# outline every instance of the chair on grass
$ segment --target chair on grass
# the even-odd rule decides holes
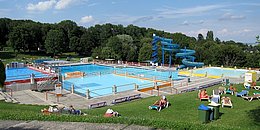
[[[225,93],[226,89],[225,87],[219,87],[218,89],[218,93],[221,95]]]
[[[222,97],[221,100],[222,98],[221,104],[222,102],[222,107],[227,106],[233,108],[232,102],[230,97]]]
[[[248,83],[246,82],[245,81],[244,86],[246,89],[250,89],[251,87],[252,86]]]
[[[252,94],[255,95],[260,94],[260,92],[257,92],[255,93]]]
[[[246,90],[242,90],[241,92],[237,93],[236,94],[237,97],[247,96],[249,92]]]
[[[254,99],[258,99],[260,102],[260,94],[256,94],[252,96],[243,96],[241,97],[249,101],[250,102]]]
[[[256,90],[260,90],[260,86],[254,86],[255,91]]]
[[[222,92],[222,89],[215,89],[214,88],[213,93],[211,100],[212,101],[216,103],[219,103],[220,101],[220,93],[221,95],[224,91],[224,88]]]
[[[234,85],[232,84],[231,83],[229,87],[225,92],[225,94],[229,94],[234,95],[235,91],[236,93],[236,88],[232,86]]]

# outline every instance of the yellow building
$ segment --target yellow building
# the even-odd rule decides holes
[[[252,83],[252,82],[256,82],[257,78],[257,72],[253,71],[248,71],[250,72],[246,72],[245,75],[245,82]]]

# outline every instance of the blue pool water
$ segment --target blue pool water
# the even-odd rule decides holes
[[[72,72],[77,71],[85,72],[85,74],[88,74],[98,72],[107,72],[111,71],[112,73],[113,67],[104,66],[98,65],[94,65],[90,64],[88,65],[82,65],[68,66],[60,67],[61,71],[63,75],[68,72]]]
[[[150,80],[143,80],[136,78],[132,78],[124,76],[120,76],[112,73],[115,72],[118,74],[124,74],[128,73],[128,74],[142,77],[152,79],[156,76],[156,80],[168,80],[170,75],[171,75],[174,80],[177,80],[185,78],[183,77],[179,77],[177,71],[169,72],[156,71],[155,69],[150,69],[132,68],[128,67],[116,68],[107,66],[103,66],[90,64],[88,65],[68,66],[64,67],[60,67],[62,75],[65,75],[65,73],[70,72],[79,71],[84,72],[87,76],[80,78],[74,78],[65,80],[63,85],[65,89],[70,90],[73,83],[75,90],[76,94],[77,93],[85,96],[88,88],[90,91],[90,96],[93,97],[112,94],[112,86],[117,85],[115,86],[120,86],[125,85],[122,87],[118,87],[118,92],[129,90],[133,90],[134,88],[134,83],[140,86],[141,88],[146,83],[147,87],[151,87],[154,83]],[[130,84],[131,85],[126,85],[126,84]]]
[[[104,74],[106,75],[96,76],[87,77],[79,78],[74,78],[66,80],[63,85],[65,89],[69,90],[71,89],[71,85],[74,84],[74,91],[79,94],[85,96],[88,88],[90,91],[90,95],[91,97],[95,97],[112,94],[112,88],[114,85],[118,86],[117,88],[117,92],[120,92],[128,90],[134,90],[135,88],[134,83],[138,84],[136,85],[149,84],[150,82],[150,86],[152,86],[152,82],[148,80],[142,80],[135,78],[128,78],[124,76],[120,76],[113,74]]]
[[[30,69],[26,67],[24,68],[16,68],[6,69],[6,79],[7,83],[9,81],[21,80],[30,79],[30,76],[32,73],[35,74],[35,77],[38,78],[44,77],[48,75],[44,74],[41,74],[43,73],[33,70]]]
[[[209,67],[211,68],[207,68],[195,70],[194,69],[193,73],[201,74],[205,74],[207,73],[209,75],[221,76],[223,73],[223,76],[228,77],[243,77],[244,75],[248,70],[236,69],[228,69],[216,67]]]
[[[153,78],[155,75],[157,79],[166,80],[168,79],[170,75],[171,75],[174,80],[182,79],[185,77],[182,77],[178,76],[178,71],[174,71],[170,72],[166,71],[165,72],[159,71],[154,70],[156,69],[150,70],[152,69],[135,68],[127,67],[117,68],[106,66],[89,64],[88,65],[84,65],[68,66],[60,67],[62,75],[65,75],[65,73],[77,71],[79,71],[83,72],[87,75],[96,75],[99,73],[104,74],[109,73],[113,73],[114,71],[118,73],[126,73],[126,72],[132,75],[138,75],[138,74],[142,76],[152,78]]]

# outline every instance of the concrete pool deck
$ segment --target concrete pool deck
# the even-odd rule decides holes
[[[144,98],[152,96],[157,96],[158,92],[157,90],[154,90],[145,92],[141,92],[133,90],[129,91],[121,92],[114,95],[111,95],[100,97],[88,99],[82,96],[76,94],[72,94],[69,92],[65,90],[62,91],[63,95],[64,96],[60,97],[58,103],[56,96],[52,94],[47,94],[48,96],[48,100],[46,100],[46,93],[44,92],[40,92],[32,91],[27,87],[28,88],[24,87],[26,89],[24,90],[18,90],[13,92],[11,98],[8,92],[4,93],[10,97],[6,98],[7,97],[1,98],[4,94],[0,94],[0,99],[9,99],[5,101],[12,102],[22,104],[31,104],[46,105],[61,104],[67,106],[73,105],[75,108],[82,109],[87,109],[89,105],[94,103],[106,101],[108,106],[109,105],[113,105],[112,102],[115,99],[119,98],[133,95],[137,94],[141,94],[141,97]],[[191,82],[187,82],[187,79],[180,80],[176,81],[174,81],[174,88],[177,89],[177,93],[172,91],[169,87],[163,88],[159,90],[159,96],[160,95],[170,95],[179,93],[186,92],[185,90],[189,89],[203,85],[207,83],[211,83],[216,81],[220,81],[223,79],[211,79],[204,77],[205,78],[199,77],[190,77]],[[17,89],[20,86],[16,86]]]
[[[112,101],[117,98],[128,96],[136,94],[141,94],[141,97],[144,98],[150,96],[149,94],[143,93],[136,91],[128,91],[119,93],[115,95],[112,95],[101,97],[89,99],[86,99],[85,97],[77,95],[78,94],[72,94],[67,91],[63,90],[63,96],[59,98],[59,101],[57,101],[57,99],[55,95],[51,94],[47,94],[48,96],[48,100],[46,100],[46,93],[44,92],[39,92],[28,90],[23,90],[21,91],[17,91],[13,92],[13,94],[12,98],[20,104],[27,104],[44,105],[48,105],[59,104],[67,106],[73,105],[75,108],[82,109],[87,109],[88,107],[88,105],[95,103],[104,101],[107,102],[107,105],[111,105]],[[11,98],[10,100],[8,100],[6,101],[12,102]]]

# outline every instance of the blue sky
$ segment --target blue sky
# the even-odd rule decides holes
[[[132,24],[143,27],[152,28],[169,32],[180,32],[189,36],[197,37],[198,33],[202,33],[206,37],[207,30],[212,30],[214,33],[214,37],[218,37],[222,40],[231,40],[249,43],[254,43],[256,40],[256,35],[260,35],[260,16],[259,18],[260,10],[260,0],[216,0],[218,1],[212,0],[0,0],[0,17],[7,17],[13,19],[30,19],[36,21],[48,23],[57,23],[63,20],[73,20],[79,25],[87,27],[97,24],[111,23],[116,24],[121,24],[125,26]]]

